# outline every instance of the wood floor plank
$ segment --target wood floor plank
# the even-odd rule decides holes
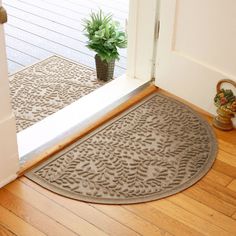
[[[35,24],[33,24],[24,20],[14,16],[15,15],[9,15],[9,19],[8,22],[10,25],[14,25],[21,29],[32,33],[40,37],[43,37],[53,42],[55,42],[59,44],[64,45],[68,48],[73,49],[84,54],[88,56],[93,56],[93,53],[82,43],[76,40],[56,32],[49,30],[51,29],[44,28]]]
[[[181,193],[179,193],[168,198],[168,200],[184,209],[201,218],[209,222],[214,225],[218,226],[226,231],[231,233],[236,234],[236,222],[230,217],[226,216],[223,214],[189,197]]]
[[[185,224],[191,228],[192,228],[201,233],[204,235],[219,235],[223,236],[223,235],[227,236],[234,235],[217,226],[195,215],[173,203],[165,199],[161,199],[163,200],[155,201],[150,203],[153,207],[157,209],[184,224]]]
[[[203,235],[199,232],[193,229],[173,218],[169,216],[148,204],[136,204],[132,205],[122,206],[126,209],[132,212],[140,217],[145,219],[154,224],[161,229],[163,229],[174,235],[189,236],[189,235],[194,236],[199,236]]]
[[[20,50],[18,51],[23,51],[28,54],[30,54],[35,57],[39,59],[43,59],[48,57],[52,55],[52,53],[51,53],[46,50],[39,48],[38,45],[34,45],[26,42],[21,39],[19,39],[15,37],[9,36],[11,35],[6,35],[6,46],[8,46],[12,48],[17,47],[16,49]]]
[[[18,17],[23,13],[23,18],[26,13],[31,14],[27,17],[27,21],[31,21],[31,22],[36,24],[40,24],[45,27],[54,26],[53,31],[59,29],[59,33],[66,35],[85,42],[88,40],[84,35],[82,23],[82,19],[86,16],[76,13],[69,10],[65,9],[65,7],[58,7],[55,5],[49,4],[44,1],[42,5],[40,1],[35,1],[33,2],[29,0],[20,1],[16,0],[6,0],[5,4],[9,13],[14,15]],[[121,58],[126,57],[127,51],[125,50],[119,50]],[[13,12],[9,12],[12,8],[16,9],[21,12],[18,14],[14,14]],[[85,13],[90,13],[91,9],[86,9]],[[40,18],[31,19],[32,15]],[[125,16],[129,15],[127,12]],[[121,18],[125,20],[125,17]],[[88,2],[90,1],[86,1],[86,3]]]
[[[236,179],[233,180],[233,181],[228,184],[227,188],[228,188],[233,191],[236,192]]]
[[[81,42],[82,43],[86,42],[87,39],[82,30],[83,28],[81,25],[81,30],[79,30],[69,27],[65,26],[60,23],[60,19],[58,19],[59,22],[52,21],[44,18],[41,16],[40,18],[40,13],[39,11],[37,15],[35,15],[30,12],[26,12],[24,8],[24,11],[13,6],[8,5],[8,11],[9,17],[16,16],[21,20],[24,20],[24,17],[26,17],[26,22],[49,30],[63,35]]]
[[[92,2],[96,2],[96,3],[101,5],[101,6],[105,5],[110,7],[111,8],[118,9],[118,11],[121,7],[122,11],[127,12],[129,2],[126,0],[117,0],[110,2],[112,1],[106,0],[92,0]],[[75,0],[69,0],[72,2],[78,2]],[[81,1],[83,0],[79,0]]]
[[[214,128],[214,130],[218,139],[222,139],[223,141],[228,143],[228,145],[233,146],[234,151],[235,153],[236,139],[236,129],[229,131],[226,132],[218,129]],[[212,117],[210,120],[211,124],[212,122]],[[229,153],[231,153],[230,151]]]
[[[22,65],[26,66],[34,63],[38,61],[38,59],[26,54],[12,48],[8,47],[6,47],[7,57],[10,61],[11,60],[18,62],[19,60],[19,58],[21,58],[20,61],[21,65]]]
[[[92,10],[96,11],[98,9],[96,3],[94,4],[91,0],[87,1],[83,1],[82,6],[79,2],[80,5],[75,4],[73,8],[74,9],[68,8],[69,1],[64,2],[60,1],[61,4],[58,3],[59,1],[48,2],[44,0],[42,5],[41,1],[19,0],[10,0],[4,1],[6,7],[11,6],[21,10],[27,12],[31,13],[35,15],[40,15],[44,18],[52,21],[57,22],[65,26],[71,27],[78,30],[82,31],[83,27],[81,24],[81,20],[89,15]],[[128,16],[128,4],[124,4],[127,11],[121,13],[121,10],[116,11],[110,8],[109,9],[113,15],[113,19],[120,22],[121,26],[124,26],[124,21]],[[119,8],[122,6],[119,4]]]
[[[54,13],[52,17],[51,14],[47,14],[47,11],[41,10],[37,6],[35,7],[30,6],[30,4],[25,4],[18,1],[13,0],[9,0],[5,3],[7,8],[9,17],[13,16],[32,24],[39,26],[58,33],[81,42],[84,45],[88,38],[84,34],[82,20],[85,17],[78,14],[75,21],[71,23],[67,18],[60,15],[55,14]],[[126,50],[119,52],[121,56],[121,60],[126,58]],[[42,6],[39,1],[38,5]],[[61,11],[65,11],[62,8]]]
[[[214,195],[214,193],[210,193],[194,185],[194,186],[184,191],[183,194],[192,198],[201,203],[210,207],[215,210],[224,214],[227,216],[231,216],[236,211],[236,207],[233,205],[227,202],[226,202],[219,198]]]
[[[95,235],[107,235],[107,234],[85,220],[79,217],[64,207],[49,199],[40,193],[29,187],[29,186],[18,180],[17,180],[12,183],[6,186],[5,188],[12,193],[32,206],[55,220],[64,226],[70,229],[74,232],[80,235],[90,236]]]
[[[80,14],[76,14],[61,7],[58,7],[54,5],[48,4],[45,0],[43,5],[40,1],[30,1],[24,0],[26,1],[12,0],[7,0],[5,3],[6,7],[11,6],[16,8],[21,9],[27,12],[32,12],[30,13],[37,15],[35,16],[40,15],[45,19],[59,23],[60,23],[64,26],[67,26],[72,28],[76,30],[80,30],[81,31],[83,29],[81,25],[82,24],[78,24],[79,20],[84,16]]]
[[[93,51],[89,50],[86,46],[87,39],[82,31],[80,31],[64,26],[59,23],[55,23],[55,20],[53,21],[48,20],[41,17],[40,15],[38,16],[19,10],[12,6],[8,6],[8,12],[9,18],[8,23],[16,26],[19,28],[24,29],[42,37],[47,38],[52,41],[62,44],[68,47],[83,53],[88,56],[92,56],[94,55]],[[123,54],[118,62],[117,60],[117,64],[122,67],[125,67],[126,55],[124,58]],[[78,21],[78,24],[82,24],[82,22]]]
[[[66,12],[63,12],[63,15],[62,13],[62,9],[60,9],[60,13],[54,13],[55,9],[52,9],[52,6],[48,6],[48,4],[47,3],[42,5],[39,0],[37,4],[37,2],[36,1],[26,2],[26,3],[21,1],[11,0],[7,0],[5,4],[6,7],[8,11],[9,12],[14,15],[14,9],[17,11],[22,12],[19,14],[27,13],[25,14],[30,14],[30,12],[33,18],[33,16],[37,17],[41,15],[42,19],[42,22],[46,21],[49,23],[54,23],[62,26],[62,28],[66,27],[69,29],[71,29],[82,32],[83,28],[81,24],[79,24],[79,23],[84,16],[83,15],[77,14],[74,18],[71,19],[72,16],[68,14],[68,17],[66,17]],[[40,22],[37,19],[36,17],[36,22]]]
[[[210,180],[206,180],[202,179],[204,180],[198,182],[196,185],[197,186],[212,194],[213,194],[217,197],[228,203],[234,205],[232,206],[236,206],[236,193],[233,191],[221,185]]]
[[[8,73],[11,74],[17,71],[19,71],[19,70],[24,68],[24,66],[17,63],[13,61],[8,59],[7,61],[8,67]]]
[[[14,233],[20,236],[25,236],[29,235],[40,236],[46,235],[35,228],[18,217],[14,214],[9,211],[5,208],[1,206],[0,207],[0,224]]]
[[[0,223],[0,236],[14,236],[17,235],[13,233],[6,228],[2,225]]]
[[[50,199],[52,199],[59,204],[64,206],[75,214],[86,220],[92,224],[93,224],[107,233],[111,235],[118,236],[124,236],[122,235],[133,236],[138,234],[134,231],[115,220],[102,213],[102,212],[96,209],[92,206],[86,203],[80,201],[72,200],[68,198],[63,197],[59,195],[49,191],[36,184],[25,177],[21,177],[20,180],[21,181],[30,186],[37,191],[38,191]]]
[[[218,151],[217,159],[225,163],[234,167],[236,167],[236,155],[226,152],[220,149]]]
[[[76,62],[83,64],[92,68],[95,68],[95,62],[93,57],[87,56],[85,57],[84,55],[73,49],[68,48],[63,45],[50,41],[46,38],[44,38],[39,35],[35,35],[30,32],[25,31],[24,29],[20,29],[16,27],[9,24],[5,26],[5,32],[9,35],[15,37],[19,39],[22,39],[22,35],[24,36],[23,39],[26,42],[31,43],[31,44],[49,52],[51,52],[52,55],[55,54],[61,55],[65,57],[75,61]],[[114,73],[115,77],[116,77],[125,73],[125,69],[122,68],[118,66],[115,66],[115,71]]]
[[[204,178],[206,180],[208,179],[224,186],[227,186],[233,179],[234,178],[230,177],[229,176],[219,172],[213,169],[211,169]]]
[[[52,236],[56,235],[61,236],[75,236],[78,235],[74,233],[70,230],[62,226],[62,225],[46,215],[42,212],[36,209],[21,199],[17,197],[16,196],[5,189],[0,189],[0,205],[5,208],[12,212],[20,218],[31,225],[47,235]]]
[[[213,165],[212,168],[217,171],[229,176],[233,178],[236,178],[236,167],[230,165],[225,163],[225,162],[218,160],[216,160]]]
[[[226,152],[227,152],[235,156],[236,156],[236,147],[235,149],[236,144],[234,144],[227,142],[221,138],[218,138],[218,140],[219,148],[225,151]]]
[[[70,1],[62,0],[56,2],[52,0],[46,0],[46,2],[50,3],[50,4],[66,8],[66,9],[71,11],[75,13],[83,14],[85,17],[89,14],[90,10],[96,10],[100,8],[101,8],[101,3],[97,3],[93,1],[86,1],[86,3],[85,3],[80,0],[76,3],[76,4]],[[111,12],[114,16],[114,19],[120,21],[126,16],[127,16],[127,12],[121,12],[118,8],[117,10],[114,8],[109,7],[106,5],[102,5],[102,10],[107,13]]]
[[[129,211],[122,207],[121,206],[107,205],[93,204],[94,208],[95,208],[106,214],[108,216],[114,219],[132,229],[138,233],[142,235],[148,235],[146,236],[154,235],[159,236],[163,235],[163,230],[160,229],[155,225],[143,219]]]
[[[19,39],[22,39],[22,35],[24,36],[23,39],[24,41],[32,44],[48,51],[57,54],[62,55],[76,61],[81,60],[81,64],[83,61],[85,65],[90,65],[94,63],[94,59],[90,56],[84,58],[75,50],[64,46],[64,45],[48,40],[46,36],[45,39],[39,32],[36,34],[32,34],[31,30],[27,31],[23,28],[25,27],[19,28],[14,26],[9,23],[5,28],[7,34],[11,36],[15,37]]]
[[[236,222],[236,211],[232,216],[232,217]]]
[[[168,233],[170,232],[163,232],[162,236],[173,236],[175,235]]]
[[[3,3],[8,12],[8,22],[5,26],[7,34],[18,39],[18,43],[8,42],[8,38],[6,39],[6,43],[10,48],[15,49],[31,56],[44,59],[46,57],[39,54],[57,54],[63,56],[80,63],[95,68],[94,53],[86,48],[86,43],[87,39],[84,35],[83,28],[81,20],[89,15],[92,9],[97,9],[97,3],[90,0],[88,1],[79,1],[75,4],[67,1],[54,2],[40,1],[20,0],[3,0]],[[9,63],[9,73],[12,73],[19,69],[16,64],[27,66],[33,63],[31,60],[26,63],[27,59],[24,55],[18,56],[19,53],[13,53],[8,57]],[[126,70],[126,49],[119,49],[120,59],[116,61],[114,76],[115,78],[124,74]],[[114,15],[114,19],[121,21],[124,28],[125,24],[125,20],[128,15],[128,3],[122,5],[126,5],[126,11],[122,13],[119,8],[115,10],[108,7]],[[30,51],[30,47],[34,46],[39,49]],[[122,3],[118,3],[121,7]],[[70,8],[73,4],[74,8]],[[26,47],[22,48],[24,44]],[[26,44],[28,42],[30,46]]]

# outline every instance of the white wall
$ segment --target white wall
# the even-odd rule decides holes
[[[7,71],[6,56],[5,45],[4,32],[3,25],[0,24],[0,187],[11,181],[12,179],[16,178],[16,174],[19,168],[19,162],[17,146],[16,137],[16,133],[15,118],[12,112],[9,93],[8,75]],[[0,7],[1,5],[1,0],[0,1]]]

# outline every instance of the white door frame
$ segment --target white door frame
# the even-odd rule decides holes
[[[124,98],[128,99],[128,95],[148,82],[153,76],[153,67],[154,61],[153,56],[155,45],[155,25],[157,14],[157,0],[130,0],[128,32],[128,59],[127,74],[120,77],[75,102],[32,126],[24,130],[17,133],[17,139],[19,154],[19,158],[22,160],[44,155],[47,153],[51,146],[55,146],[58,142],[62,142],[82,130],[84,126],[92,123],[106,112],[112,109],[120,103],[124,101]],[[1,155],[0,163],[0,174],[7,165],[10,169],[4,176],[0,176],[0,182],[7,183],[15,177],[19,165],[19,161],[17,152],[16,139],[15,121],[10,104],[8,83],[7,76],[7,71],[4,36],[2,26],[0,26],[0,50],[4,52],[4,56],[1,52],[0,63],[0,70],[4,79],[4,86],[0,86],[0,95],[3,88],[5,94],[4,99],[0,99],[4,104],[0,107],[9,107],[3,112],[2,116],[11,121],[9,129],[4,123],[1,133],[9,133],[4,138],[0,138],[0,147],[11,144],[9,152]],[[1,112],[0,114],[0,120],[1,122]],[[4,166],[1,163],[5,164]]]
[[[0,24],[0,84],[0,142],[0,187],[4,185],[10,181],[16,178],[16,174],[19,168],[19,162],[17,145],[16,140],[16,133],[15,118],[11,108],[10,98],[10,94],[8,81],[7,64],[5,45],[4,33],[4,29],[2,24]],[[2,5],[2,0],[0,0],[0,8]]]
[[[132,79],[149,80],[155,77],[153,72],[155,61],[155,57],[156,37],[155,26],[157,25],[158,13],[159,4],[160,0],[147,0],[149,1],[141,0],[130,0],[129,13],[129,22],[128,27],[129,37],[128,39],[129,43],[128,47],[127,70],[127,76]]]

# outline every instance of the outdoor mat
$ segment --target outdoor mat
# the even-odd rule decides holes
[[[155,93],[81,139],[47,160],[26,174],[27,177],[46,188],[64,196],[71,198],[89,202],[111,204],[129,204],[150,201],[174,194],[187,188],[204,176],[213,164],[217,151],[217,144],[215,136],[210,126],[195,112],[187,106],[169,97]]]
[[[16,119],[17,132],[18,132],[30,126],[61,109],[101,86],[105,84],[105,82],[97,80],[95,70],[93,69],[58,56],[53,56],[46,59],[24,69],[10,76],[10,90],[12,101],[12,105]]]

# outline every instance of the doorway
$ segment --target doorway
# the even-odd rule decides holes
[[[128,27],[129,37],[127,65],[126,75],[121,76],[104,86],[84,97],[67,107],[39,122],[27,129],[22,131],[17,134],[17,139],[19,155],[20,159],[30,159],[36,156],[45,155],[51,147],[68,138],[73,136],[76,132],[80,132],[83,127],[92,123],[106,112],[110,110],[122,102],[126,101],[133,92],[150,81],[153,76],[153,64],[154,62],[153,55],[155,40],[155,29],[157,1],[153,0],[147,3],[141,0],[130,0],[129,5],[131,10],[129,13],[129,22]],[[6,158],[4,163],[11,165]]]
[[[115,0],[112,4],[105,0],[98,1],[94,0],[85,1],[61,1],[57,2],[50,0],[33,2],[26,0],[17,1],[17,0],[2,1],[8,13],[8,21],[5,26],[6,49],[7,53],[9,78],[12,101],[12,106],[16,119],[17,133],[29,127],[62,109],[105,84],[106,83],[96,78],[94,52],[87,47],[88,39],[85,35],[84,26],[84,20],[89,19],[92,12],[96,13],[101,9],[105,15],[112,15],[112,20],[118,22],[121,30],[125,31],[125,23],[128,17],[128,1],[120,0]],[[116,60],[115,66],[114,79],[126,73],[126,49],[118,49],[120,60]]]

